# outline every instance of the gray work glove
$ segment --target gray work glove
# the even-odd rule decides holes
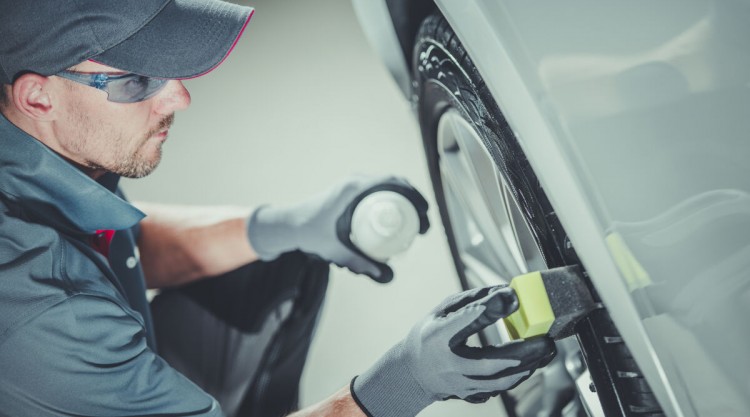
[[[554,341],[545,336],[523,341],[514,341],[498,346],[470,347],[465,344],[468,337],[516,310],[519,304],[512,288],[496,286],[470,290],[450,297],[414,326],[406,338],[391,349],[372,367],[352,381],[351,394],[360,407],[369,417],[413,417],[433,402],[457,397],[470,402],[483,402],[503,391],[513,388],[531,375],[535,369],[546,365],[556,354]]]
[[[401,194],[412,202],[417,210],[420,221],[419,233],[423,234],[429,229],[429,222],[427,218],[427,203],[421,194],[405,180],[397,177],[372,177],[358,176],[349,179],[310,199],[299,204],[283,207],[263,206],[255,210],[248,221],[248,235],[251,245],[262,260],[271,260],[286,252],[297,250],[318,256],[341,267],[345,267],[356,273],[367,275],[379,282],[389,282],[393,276],[393,270],[386,264],[372,259],[357,248],[350,240],[350,231],[351,217],[356,206],[363,198],[375,191],[394,191]]]

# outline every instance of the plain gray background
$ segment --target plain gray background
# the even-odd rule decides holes
[[[406,334],[409,328],[447,295],[459,290],[429,181],[418,126],[409,105],[365,39],[348,0],[286,1],[257,0],[251,3],[257,10],[234,52],[215,72],[184,83],[192,94],[192,107],[178,114],[165,146],[162,163],[155,173],[144,179],[122,181],[130,199],[182,204],[255,206],[266,203],[291,203],[306,198],[353,173],[402,175],[424,193],[431,205],[429,216],[433,226],[426,235],[417,239],[409,251],[391,262],[396,274],[393,282],[384,286],[334,267],[328,296],[303,379],[302,405],[309,405],[323,399],[346,384]],[[420,416],[500,416],[499,400],[494,399],[480,406],[457,401],[440,402],[426,409]]]

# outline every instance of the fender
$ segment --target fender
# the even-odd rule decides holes
[[[411,98],[411,67],[410,62],[416,34],[422,21],[430,14],[438,10],[433,0],[352,0],[355,12],[368,40],[379,55],[407,99]]]

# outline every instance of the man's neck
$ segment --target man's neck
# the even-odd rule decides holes
[[[0,106],[0,114],[19,129],[38,141],[57,154],[62,158],[88,176],[94,179],[98,179],[107,172],[106,170],[93,168],[87,166],[73,160],[57,149],[53,140],[46,139],[55,136],[51,134],[45,134],[38,125],[31,123],[16,111],[13,111],[12,106]]]

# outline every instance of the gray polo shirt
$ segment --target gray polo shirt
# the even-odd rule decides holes
[[[145,296],[143,275],[136,255],[134,234],[144,214],[125,201],[117,189],[118,178],[113,175],[104,176],[99,182],[93,180],[0,115],[0,416],[28,417],[63,416],[222,416],[218,403],[156,355],[150,316]],[[107,259],[91,248],[88,239],[91,234],[100,229],[117,230]]]

